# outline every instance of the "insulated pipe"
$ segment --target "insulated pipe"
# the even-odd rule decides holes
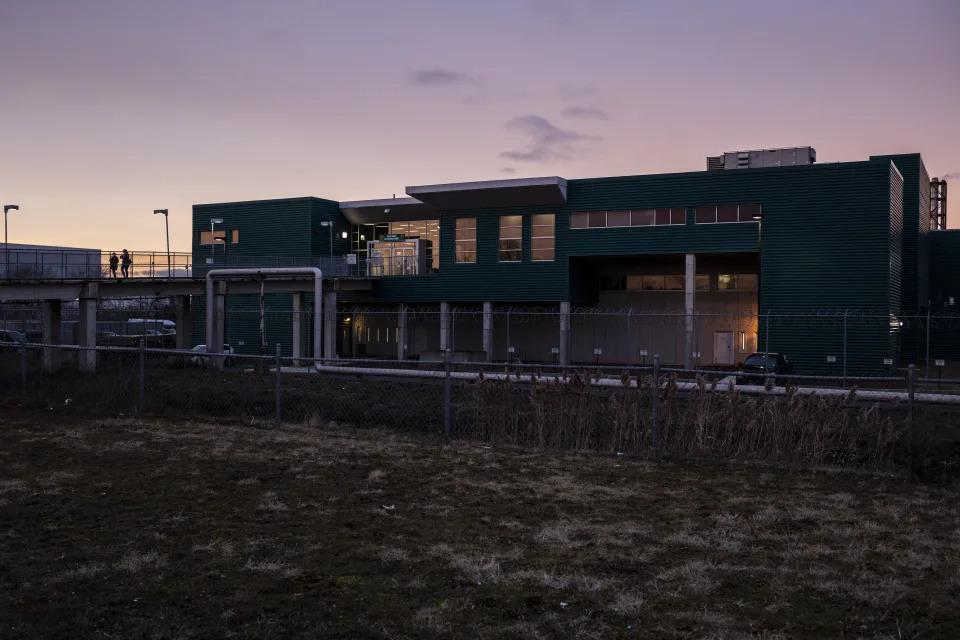
[[[208,344],[208,352],[210,352],[210,337],[214,335],[215,318],[214,291],[214,283],[216,279],[224,279],[249,276],[277,277],[303,275],[312,275],[314,279],[314,304],[313,331],[314,335],[313,346],[313,357],[319,359],[321,355],[320,351],[322,341],[320,315],[323,294],[322,271],[315,267],[297,267],[295,268],[230,268],[212,269],[206,273],[206,340]]]

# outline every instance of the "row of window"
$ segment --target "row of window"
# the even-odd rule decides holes
[[[671,225],[686,225],[686,207],[673,207],[668,208],[603,211],[575,212],[570,214],[570,229]],[[697,224],[748,222],[759,220],[762,206],[757,205],[722,205],[700,206],[695,208],[695,220]]]
[[[600,285],[601,290],[620,291],[685,291],[685,275],[627,275],[625,276],[601,276]],[[708,274],[697,274],[695,287],[696,291],[756,291],[758,287],[758,274],[719,274],[715,276]]]
[[[530,236],[532,261],[553,261],[555,256],[555,214],[533,214],[531,218],[531,229]],[[522,261],[523,225],[522,215],[507,215],[499,218],[498,256],[500,262],[518,262]],[[455,262],[460,263],[476,263],[476,218],[457,218],[455,233]]]
[[[600,228],[638,226],[669,225],[681,225],[686,224],[686,209],[681,207],[669,208],[630,210],[575,212],[570,214],[570,229],[589,228]]]
[[[226,241],[226,230],[216,230],[212,233],[209,231],[200,231],[199,236],[199,245],[209,245],[213,243],[222,243]],[[231,243],[235,244],[239,242],[239,232],[236,228],[230,231]]]

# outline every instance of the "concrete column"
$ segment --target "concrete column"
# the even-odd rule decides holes
[[[695,302],[696,280],[696,258],[695,254],[686,254],[685,263],[685,344],[684,367],[688,369],[693,368],[694,332],[694,318]]]
[[[61,344],[61,318],[62,304],[60,300],[44,300],[43,305],[43,331],[42,340],[43,344],[56,345]],[[61,362],[59,350],[54,348],[44,348],[42,354],[43,368],[44,372],[53,372],[58,370]]]
[[[323,339],[323,357],[327,359],[333,359],[337,358],[337,352],[336,348],[337,340],[337,291],[325,291],[323,297],[323,320],[324,324]]]
[[[450,305],[446,302],[441,302],[440,307],[440,350],[446,352],[450,347]]]
[[[82,347],[87,347],[92,350],[81,350],[78,355],[78,366],[80,371],[86,373],[96,373],[97,353],[92,349],[96,347],[97,310],[98,284],[94,283],[84,284],[81,293],[79,301],[79,316],[77,342]]]
[[[299,360],[303,354],[303,342],[305,334],[305,292],[294,292],[292,295],[292,357],[294,366],[300,366]]]
[[[223,347],[225,340],[225,325],[227,282],[217,281],[214,285],[213,316],[212,331],[206,337],[207,353],[217,356],[211,360],[216,364],[216,368],[222,369],[226,360],[222,357]]]
[[[397,359],[401,361],[406,359],[407,353],[408,335],[407,312],[407,305],[403,303],[399,304],[398,319],[398,324]]]
[[[187,295],[174,296],[175,321],[176,339],[175,348],[179,350],[188,350],[192,348],[192,325],[191,296]]]
[[[493,307],[492,302],[483,302],[482,335],[482,339],[483,349],[486,355],[486,362],[492,361],[493,351]]]
[[[570,301],[564,301],[560,303],[560,332],[559,355],[558,362],[562,365],[570,365],[570,355],[569,351],[570,343]]]

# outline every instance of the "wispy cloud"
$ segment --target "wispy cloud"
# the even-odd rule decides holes
[[[952,172],[941,175],[941,179],[945,180],[950,181],[960,180],[960,172]]]
[[[567,117],[585,119],[606,120],[610,120],[610,116],[605,112],[599,108],[595,107],[575,106],[571,106],[563,110],[562,114]]]
[[[571,159],[582,151],[582,144],[600,138],[570,130],[564,130],[555,126],[542,116],[534,115],[519,116],[509,121],[505,125],[508,130],[519,132],[531,138],[525,150],[513,150],[500,152],[500,156],[508,159],[521,161],[542,162],[558,159]]]
[[[508,174],[515,174],[517,170],[511,167],[503,167],[500,171],[501,173]]]
[[[479,86],[480,82],[477,78],[469,74],[463,72],[447,69],[435,68],[433,69],[426,69],[414,70],[410,72],[409,77],[412,83],[419,86]]]

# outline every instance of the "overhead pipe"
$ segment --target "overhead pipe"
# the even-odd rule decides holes
[[[208,353],[215,353],[210,350],[210,339],[215,333],[215,323],[214,284],[216,279],[225,279],[255,276],[266,278],[287,276],[312,275],[314,279],[314,307],[315,311],[313,319],[313,357],[319,359],[321,355],[322,326],[320,321],[323,295],[322,272],[318,267],[291,267],[289,268],[226,268],[212,269],[206,273],[206,340],[208,347]]]

